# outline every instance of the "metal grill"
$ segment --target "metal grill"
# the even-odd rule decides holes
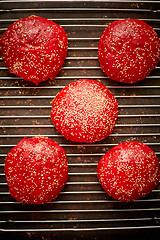
[[[0,57],[0,121],[1,125],[0,134],[0,225],[2,236],[7,234],[25,237],[42,236],[47,237],[60,237],[65,239],[75,235],[75,239],[88,237],[92,239],[104,236],[112,236],[112,240],[117,233],[124,237],[133,236],[137,231],[147,235],[160,229],[160,185],[144,198],[130,203],[124,203],[113,199],[104,192],[97,179],[97,164],[101,157],[110,149],[123,141],[139,141],[145,143],[154,150],[158,157],[160,156],[160,83],[160,65],[144,80],[133,85],[121,84],[110,79],[103,74],[99,66],[97,53],[99,38],[107,25],[117,19],[132,18],[137,18],[145,21],[153,27],[160,37],[159,1],[153,1],[70,1],[0,1],[0,37],[11,23],[19,19],[33,14],[47,18],[59,24],[66,30],[69,41],[69,48],[67,57],[61,71],[54,81],[49,80],[36,86],[30,82],[26,82],[15,75],[11,75]],[[4,172],[4,164],[7,153],[24,137],[33,137],[39,135],[49,137],[60,144],[67,152],[69,167],[69,180],[57,199],[46,204],[38,206],[23,205],[12,198],[9,194]],[[95,79],[106,85],[115,96],[119,105],[119,117],[113,133],[101,142],[90,144],[73,143],[67,140],[56,131],[50,119],[51,101],[60,90],[71,82],[81,78]]]

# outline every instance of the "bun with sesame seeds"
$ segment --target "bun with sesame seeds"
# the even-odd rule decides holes
[[[51,116],[53,123],[56,128],[63,136],[71,141],[92,143],[103,139],[107,137],[112,132],[116,122],[118,114],[118,104],[114,96],[104,85],[97,81],[85,79],[81,79],[71,83],[60,91],[52,102]]]
[[[100,160],[98,164],[97,171],[99,180],[103,188],[109,195],[118,200],[126,202],[130,202],[143,197],[150,193],[156,186],[159,182],[160,176],[160,169],[158,159],[152,149],[145,145],[139,142],[124,142],[114,147],[103,156]]]
[[[132,84],[138,81],[142,80],[147,77],[152,70],[156,67],[159,61],[160,57],[160,42],[156,32],[153,28],[143,21],[136,19],[124,19],[122,20],[114,21],[106,28],[101,37],[99,43],[98,50],[99,62],[101,68],[108,77],[114,80],[119,82]]]
[[[48,138],[40,137],[34,137],[36,138],[25,139],[21,140],[7,155],[5,163],[5,174],[11,196],[15,198],[16,200],[25,204],[43,204],[48,202],[57,197],[60,192],[63,188],[67,180],[68,176],[68,172],[67,157],[64,149],[55,142]]]
[[[9,69],[10,73],[12,73],[22,78],[27,81],[30,81],[36,84],[40,82],[45,81],[50,78],[54,79],[60,70],[63,64],[67,54],[68,45],[68,41],[66,33],[64,29],[57,24],[53,22],[42,17],[38,17],[33,15],[32,16],[25,18],[19,20],[10,25],[3,35],[0,41],[1,51],[2,58],[5,64]]]

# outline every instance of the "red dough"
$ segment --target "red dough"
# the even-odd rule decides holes
[[[128,83],[132,84],[145,78],[157,65],[159,61],[160,57],[160,42],[156,32],[155,32],[153,28],[146,23],[140,20],[136,19],[125,19],[121,20],[115,21],[108,26],[103,33],[100,39],[99,44],[98,50],[99,60],[100,65],[103,71],[112,79],[119,82]]]
[[[37,137],[33,138],[21,140],[8,154],[5,163],[5,172],[6,178],[11,196],[20,202],[27,204],[40,204],[48,202],[57,197],[60,192],[63,188],[67,180],[68,176],[68,170],[67,159],[66,154],[63,148],[56,143],[50,139],[42,137]]]
[[[82,79],[75,82],[73,82],[60,91],[52,102],[51,117],[54,125],[61,134],[66,138],[72,141],[79,142],[86,142],[91,143],[102,140],[108,136],[112,131],[115,125],[117,119],[118,111],[118,105],[116,100],[114,96],[104,85],[99,82],[91,80],[86,79]]]
[[[31,81],[37,84],[50,78],[54,79],[60,70],[63,64],[67,54],[68,42],[66,33],[62,27],[55,23],[42,17],[31,16],[19,20],[10,25],[3,35],[0,41],[1,51],[2,58],[5,64],[9,69],[11,73],[21,77],[28,81]]]
[[[100,160],[98,164],[97,171],[99,180],[102,186],[107,193],[114,198],[126,202],[133,201],[137,199],[141,198],[150,193],[155,187],[159,183],[160,171],[158,159],[153,151],[147,146],[141,143],[137,142],[124,142],[114,147],[103,156]]]

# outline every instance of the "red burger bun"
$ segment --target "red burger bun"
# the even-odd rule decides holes
[[[103,188],[109,195],[115,199],[126,202],[130,202],[143,197],[150,193],[156,186],[159,182],[160,176],[160,169],[158,159],[152,149],[145,145],[139,142],[124,142],[114,147],[103,156],[100,160],[97,167],[98,178]]]
[[[118,104],[114,96],[104,85],[97,81],[85,79],[81,79],[71,83],[67,86],[62,89],[56,96],[52,103],[51,115],[52,121],[57,130],[67,139],[71,141],[92,143],[103,139],[107,137],[112,132],[116,122],[118,114]]]
[[[109,78],[119,82],[132,84],[138,81],[145,79],[149,74],[157,65],[159,61],[160,57],[160,42],[157,34],[154,29],[142,20],[134,19],[125,19],[112,22],[104,31],[100,39],[98,48],[98,52],[100,67]]]
[[[60,70],[63,64],[67,54],[68,45],[68,41],[66,33],[64,29],[57,24],[53,22],[42,17],[38,17],[33,15],[32,16],[21,19],[17,21],[10,25],[3,35],[0,41],[1,51],[2,58],[5,64],[9,69],[10,73],[12,73],[22,78],[27,81],[30,81],[36,84],[40,82],[45,81],[50,78],[54,79]]]
[[[55,142],[48,138],[42,137],[34,137],[36,138],[23,139],[8,153],[6,158],[5,165],[5,174],[11,196],[15,198],[18,201],[24,204],[41,204],[46,203],[57,197],[60,192],[63,188],[67,180],[68,176],[68,172],[67,157],[64,149]]]

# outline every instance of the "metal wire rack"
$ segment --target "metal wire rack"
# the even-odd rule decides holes
[[[109,149],[123,141],[140,141],[151,147],[160,158],[160,72],[160,65],[144,80],[133,85],[121,84],[110,79],[102,73],[98,61],[97,51],[99,38],[107,25],[117,19],[132,18],[142,19],[152,26],[160,37],[159,1],[47,1],[0,1],[0,37],[11,23],[19,19],[33,14],[47,18],[61,25],[67,32],[69,43],[68,55],[61,71],[54,81],[48,81],[41,83],[37,86],[14,75],[11,75],[0,57],[0,121],[1,127],[0,134],[0,229],[2,234],[15,234],[23,239],[29,237],[38,236],[50,237],[66,239],[74,235],[76,239],[90,238],[96,239],[111,235],[114,240],[115,234],[128,237],[140,232],[147,237],[149,233],[160,231],[160,185],[144,198],[130,203],[125,203],[114,200],[103,191],[97,179],[97,164],[100,159]],[[59,143],[67,152],[69,167],[69,178],[67,184],[56,200],[40,206],[23,205],[12,198],[9,194],[4,172],[4,164],[7,153],[24,137],[33,137],[39,135],[46,136]],[[50,119],[51,101],[60,90],[71,82],[82,78],[96,79],[106,85],[115,96],[119,104],[119,117],[113,133],[107,138],[100,142],[92,144],[81,144],[68,141],[56,131]]]

